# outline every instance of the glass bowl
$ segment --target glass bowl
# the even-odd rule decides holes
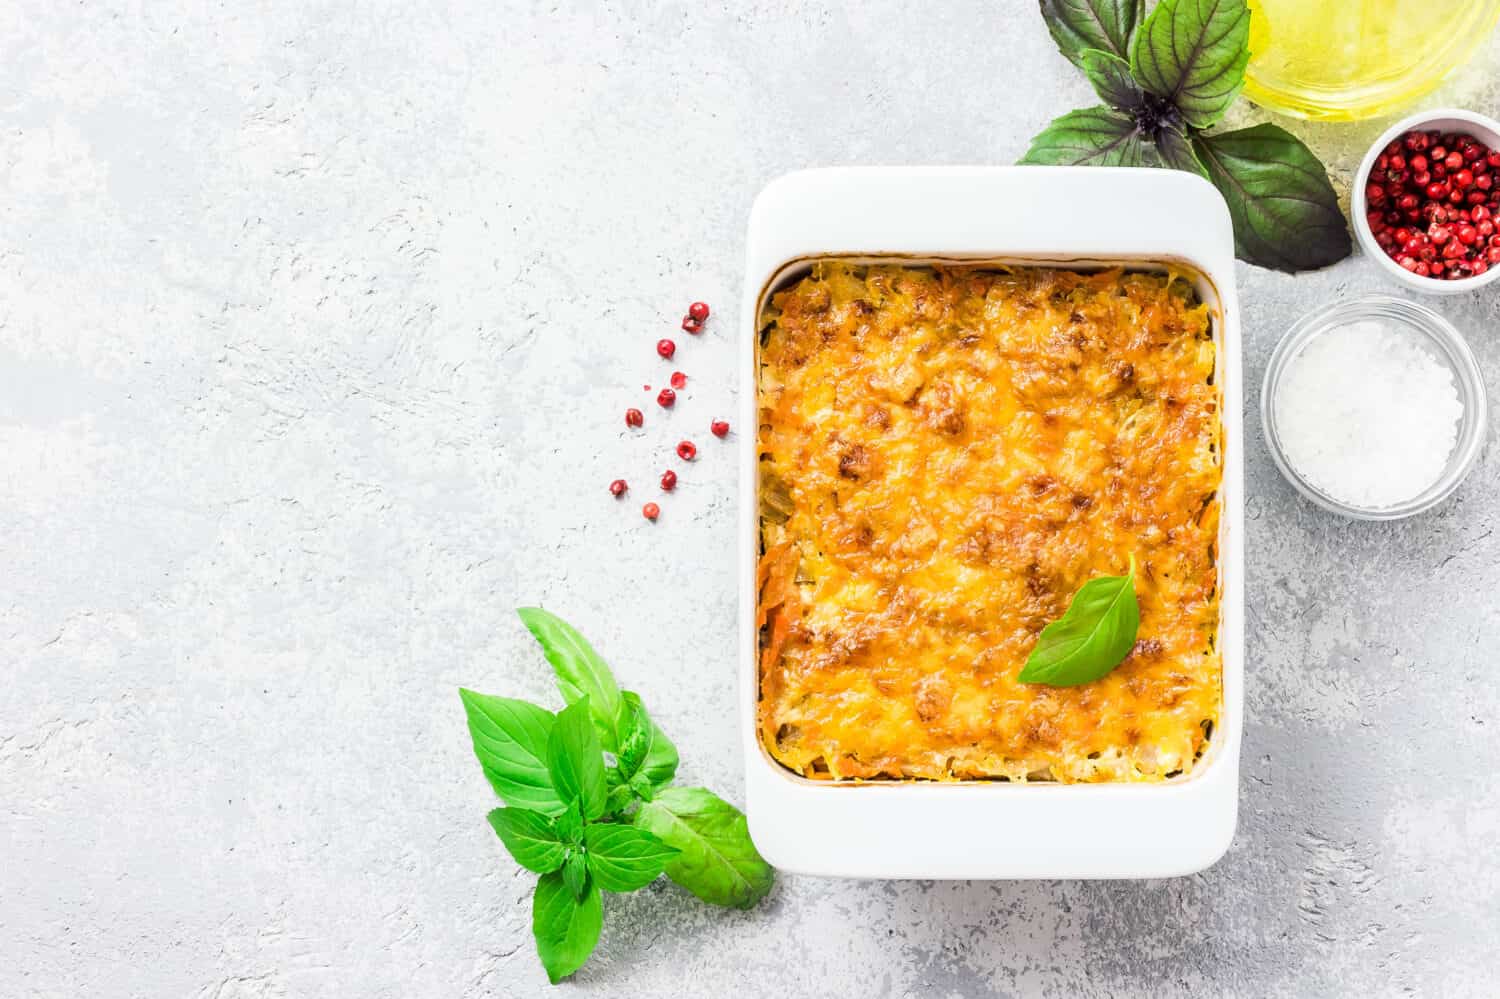
[[[1370,296],[1330,305],[1304,316],[1284,335],[1272,353],[1262,385],[1261,414],[1268,448],[1279,471],[1301,494],[1320,507],[1350,518],[1376,521],[1401,519],[1430,509],[1451,495],[1460,485],[1477,460],[1483,444],[1487,423],[1487,400],[1481,372],[1465,340],[1453,325],[1427,306],[1388,296]],[[1419,335],[1425,349],[1450,369],[1463,411],[1454,446],[1440,477],[1419,495],[1396,505],[1376,507],[1355,506],[1335,498],[1302,476],[1286,456],[1277,423],[1276,402],[1283,375],[1289,364],[1305,346],[1320,335],[1358,320],[1380,320]]]
[[[1245,95],[1258,104],[1295,117],[1339,121],[1363,119],[1393,113],[1429,92],[1472,57],[1500,18],[1500,0],[1285,0],[1251,0],[1250,61],[1246,71]]]

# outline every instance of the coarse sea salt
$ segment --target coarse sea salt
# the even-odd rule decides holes
[[[1350,505],[1368,509],[1387,508],[1415,498],[1440,478],[1455,444],[1463,409],[1450,368],[1423,345],[1423,335],[1397,325],[1362,319],[1315,336],[1288,363],[1275,395],[1276,426],[1283,454],[1300,475],[1332,497]]]

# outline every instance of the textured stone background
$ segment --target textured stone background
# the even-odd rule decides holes
[[[735,576],[731,450],[703,431],[736,397],[728,321],[680,342],[679,363],[694,379],[677,410],[628,437],[619,413],[665,375],[650,346],[698,296],[728,312],[740,293],[743,222],[756,190],[783,170],[825,163],[1010,163],[1047,118],[1092,100],[1083,81],[1054,51],[1029,0],[915,6],[904,2],[576,5],[377,3],[0,3],[0,838],[0,996],[532,996],[547,992],[529,937],[528,887],[482,820],[492,800],[470,755],[455,689],[460,683],[552,702],[547,669],[509,609],[539,601],[580,623],[683,748],[685,778],[741,796],[733,701]],[[569,991],[601,995],[1096,996],[1491,995],[1497,973],[1500,722],[1494,651],[1500,637],[1495,447],[1452,503],[1396,526],[1345,524],[1296,499],[1250,431],[1248,711],[1239,838],[1221,864],[1192,879],[1142,883],[857,883],[786,877],[757,912],[712,912],[667,883],[609,903],[602,947]],[[1394,287],[1360,258],[1299,279],[1239,267],[1249,378],[1256,385],[1273,342],[1297,315],[1327,300]],[[1444,301],[1500,394],[1500,291]],[[672,441],[691,432],[704,449],[654,528],[637,514]],[[1431,100],[1497,110],[1500,42]],[[1347,178],[1379,124],[1297,129]],[[630,503],[613,503],[603,486],[622,473],[638,485]]]

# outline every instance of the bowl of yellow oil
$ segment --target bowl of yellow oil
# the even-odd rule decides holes
[[[1297,117],[1326,120],[1355,120],[1394,112],[1427,93],[1471,57],[1500,19],[1500,0],[1248,0],[1252,15],[1249,42],[1252,54],[1246,76],[1245,94],[1258,104]]]

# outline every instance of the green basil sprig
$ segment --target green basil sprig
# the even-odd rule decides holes
[[[1249,263],[1290,272],[1321,268],[1349,256],[1353,246],[1325,168],[1300,140],[1271,123],[1224,133],[1204,132],[1220,120],[1243,88],[1251,14],[1244,0],[1163,0],[1143,19],[1143,0],[1040,0],[1041,15],[1063,55],[1084,72],[1104,104],[1063,114],[1035,137],[1020,163],[1164,167],[1196,173],[1212,182],[1225,198],[1233,221],[1237,256]]]
[[[719,905],[749,908],[770,892],[775,875],[750,842],[743,813],[704,788],[671,787],[678,765],[677,749],[649,716],[637,693],[620,689],[606,663],[574,628],[546,610],[525,607],[518,612],[552,666],[567,707],[555,714],[529,702],[460,690],[474,751],[490,784],[507,806],[490,811],[488,821],[517,864],[540,875],[533,898],[533,933],[541,962],[554,985],[583,965],[596,946],[602,927],[602,891],[627,892],[644,887],[663,873],[701,899]]]
[[[1119,577],[1100,577],[1089,580],[1077,592],[1062,617],[1046,625],[1019,676],[1019,681],[1057,686],[1072,686],[1100,679],[1121,663],[1135,646],[1139,624],[1139,608],[1134,587],[1135,564],[1132,556],[1127,574]]]

